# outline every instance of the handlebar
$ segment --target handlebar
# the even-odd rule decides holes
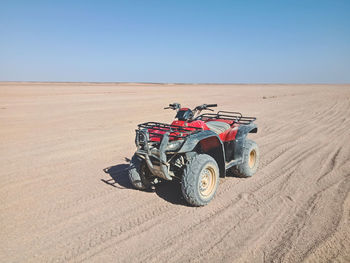
[[[171,103],[173,104],[169,104],[169,106],[164,108],[165,109],[170,109],[177,110],[182,106],[178,103]]]
[[[201,104],[203,105],[196,106],[192,111],[192,116],[188,119],[191,120],[196,119],[194,118],[202,112],[200,111],[206,110],[213,111],[215,111],[209,108],[212,107],[217,107],[217,104]],[[170,103],[168,107],[164,107],[164,109],[169,109],[176,110],[177,113],[180,110],[181,106],[179,103],[172,103],[171,105]]]
[[[214,111],[208,108],[211,107],[217,107],[217,104],[203,104],[198,106],[194,109],[196,110],[200,110],[198,111],[205,110],[209,110]]]

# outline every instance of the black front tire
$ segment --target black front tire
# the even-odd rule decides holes
[[[148,179],[146,178],[150,175],[150,171],[148,169],[147,165],[144,160],[139,157],[135,154],[134,154],[130,162],[130,164],[128,172],[129,179],[134,188],[140,190],[144,190],[149,189],[151,185]]]
[[[183,178],[181,184],[181,188],[183,195],[185,199],[190,205],[197,206],[202,206],[206,205],[214,198],[217,188],[219,180],[219,169],[215,159],[210,156],[206,154],[197,154],[190,160],[184,171]]]
[[[256,172],[258,168],[260,155],[258,146],[254,141],[247,139],[244,146],[243,155],[243,163],[240,164],[235,167],[234,172],[237,176],[242,177],[252,177]]]

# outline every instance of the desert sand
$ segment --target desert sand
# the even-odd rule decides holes
[[[0,89],[0,262],[243,262],[307,262],[350,261],[350,85],[182,85],[90,83],[10,83],[2,82]],[[249,136],[259,144],[261,156],[260,167],[253,179],[231,177],[221,178],[216,197],[208,206],[197,208],[187,206],[181,196],[178,185],[173,183],[161,184],[154,193],[133,190],[127,177],[128,160],[135,150],[134,131],[138,123],[148,121],[171,122],[175,112],[162,109],[173,101],[192,107],[204,103],[218,103],[218,110],[231,110],[257,117],[258,133]]]

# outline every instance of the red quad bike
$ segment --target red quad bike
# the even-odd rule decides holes
[[[155,122],[147,122],[138,125],[135,141],[137,149],[131,160],[129,171],[129,178],[133,186],[137,189],[143,190],[151,187],[162,180],[180,180],[183,197],[192,206],[202,206],[208,204],[213,198],[218,187],[219,177],[225,177],[226,171],[230,169],[240,177],[251,177],[256,173],[259,161],[259,150],[257,145],[254,141],[247,139],[248,133],[257,133],[257,126],[254,122],[256,117],[244,117],[240,112],[219,111],[215,113],[199,114],[204,110],[214,111],[210,107],[217,107],[217,104],[204,104],[196,107],[192,110],[188,108],[181,108],[180,104],[174,103],[164,109],[172,109],[178,111],[172,124],[167,124]]]

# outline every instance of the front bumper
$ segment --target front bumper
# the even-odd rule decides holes
[[[166,149],[169,142],[169,132],[164,134],[160,143],[159,149],[151,148],[148,143],[149,139],[149,135],[147,130],[136,130],[136,136],[135,141],[137,148],[136,155],[145,160],[147,165],[149,169],[153,175],[161,178],[167,180],[172,180],[170,169],[170,164],[167,162]],[[152,163],[151,158],[153,158],[159,161],[159,165]]]

